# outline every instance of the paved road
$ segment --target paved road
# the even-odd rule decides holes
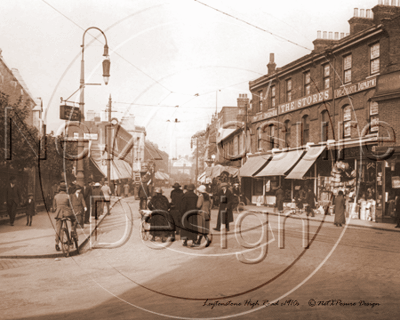
[[[214,233],[211,247],[200,249],[183,247],[179,240],[166,249],[151,248],[151,242],[141,242],[136,201],[130,201],[123,204],[129,218],[129,205],[133,210],[133,231],[126,243],[113,249],[86,249],[81,256],[56,260],[23,260],[16,265],[6,260],[0,260],[1,293],[0,308],[4,319],[142,319],[189,318],[286,319],[391,319],[399,318],[398,298],[400,293],[400,277],[398,272],[400,239],[398,233],[362,228],[342,229],[325,223],[311,222],[309,228],[309,250],[303,247],[303,232],[301,220],[290,219],[285,226],[285,237],[284,248],[278,248],[278,221],[276,216],[269,216],[268,235],[263,241],[270,241],[266,257],[260,262],[252,264],[239,263],[235,253],[244,249],[233,232],[227,235],[226,248],[221,248],[221,233]],[[102,243],[116,243],[124,234],[126,217],[121,207],[115,209],[112,215],[103,221],[98,239]],[[248,216],[243,222],[244,231],[241,237],[249,243],[260,238],[261,230],[257,216]],[[261,250],[257,249],[244,254],[247,259],[257,258]],[[279,299],[278,305],[263,306],[263,301]],[[213,212],[211,225],[215,225],[215,212]],[[321,305],[312,307],[313,302]]]

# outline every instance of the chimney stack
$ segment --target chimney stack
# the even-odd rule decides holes
[[[367,15],[364,14],[365,10],[366,9],[362,9],[358,10],[358,8],[354,8],[354,16],[349,20],[348,20],[350,27],[350,35],[352,35],[364,30],[374,25],[374,21],[368,16],[370,15],[368,9],[367,11]]]
[[[268,75],[273,75],[271,74],[275,73],[276,69],[276,63],[274,61],[274,53],[270,53],[270,60],[268,64],[267,65],[268,71]]]
[[[335,44],[339,39],[339,33],[337,32],[333,33],[333,32],[322,31],[322,39],[321,36],[321,31],[317,31],[317,39],[313,41],[314,47],[314,52],[320,52],[324,50],[330,46]]]
[[[400,14],[400,1],[392,0],[389,3],[389,0],[385,0],[384,2],[381,0],[377,3],[379,4],[373,8],[372,7],[373,16],[373,20],[376,25],[382,24],[382,20],[386,19],[390,19],[395,16]]]

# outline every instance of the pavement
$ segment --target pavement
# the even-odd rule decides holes
[[[40,211],[33,217],[32,226],[26,226],[26,215],[21,215],[17,216],[13,226],[10,225],[8,219],[2,219],[0,226],[0,259],[11,259],[20,258],[24,259],[49,258],[53,258],[64,257],[62,251],[58,252],[55,248],[55,213],[44,211]],[[96,229],[96,222],[93,216],[90,224],[85,224],[84,228],[77,227],[79,242],[78,240],[79,249],[85,246],[90,238],[94,233]],[[97,225],[100,225],[107,215],[102,214],[97,221]],[[111,207],[115,204],[118,199],[114,197],[111,201]],[[71,256],[78,254],[75,248],[70,253]]]
[[[26,226],[26,220],[25,216],[21,216],[15,221],[14,226],[10,226],[8,222],[4,221],[0,222],[0,259],[6,259],[21,258],[25,259],[34,258],[54,258],[63,257],[63,253],[55,251],[55,224],[54,213],[49,213],[46,211],[41,211],[33,218],[32,227]],[[395,228],[395,223],[380,223],[347,218],[346,221],[348,227],[368,228],[386,231],[400,232],[400,228]],[[78,227],[79,245],[80,249],[86,245],[88,241],[95,231],[95,222],[92,218],[92,225],[85,225],[84,230]],[[278,215],[275,208],[261,206],[245,206],[245,210],[255,214],[266,213],[274,215]],[[315,217],[308,216],[309,221],[328,223],[333,223],[334,219],[334,215],[326,215],[316,214]],[[306,213],[291,214],[291,218],[298,219],[307,219]],[[98,218],[97,224],[100,225],[107,215],[103,215]],[[216,222],[217,211],[213,209],[213,216]],[[136,202],[132,196],[125,200]],[[77,254],[76,248],[69,254],[73,255]],[[287,216],[291,211],[287,210],[282,213]],[[118,199],[114,198],[111,205],[115,204]],[[234,214],[236,220],[238,213]],[[253,226],[246,226],[251,229]],[[211,227],[214,227],[214,222]]]

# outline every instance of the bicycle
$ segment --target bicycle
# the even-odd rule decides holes
[[[61,248],[65,257],[68,257],[70,252],[73,245],[71,239],[73,239],[77,252],[79,255],[79,250],[78,241],[76,237],[72,237],[72,235],[70,234],[67,221],[71,221],[71,219],[67,217],[60,218],[61,222],[61,229],[59,237],[61,244]]]

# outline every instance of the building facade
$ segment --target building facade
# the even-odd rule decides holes
[[[364,194],[371,202],[370,215],[358,212],[353,216],[378,221],[388,221],[392,213],[390,203],[397,191],[395,187],[400,175],[400,164],[394,154],[390,159],[382,159],[382,147],[400,145],[394,138],[400,134],[400,37],[400,7],[380,4],[369,10],[355,10],[355,15],[349,20],[350,34],[319,32],[312,52],[280,68],[276,68],[274,53],[270,55],[267,74],[249,83],[252,99],[252,109],[256,113],[251,120],[251,152],[247,158],[248,164],[241,168],[242,185],[248,199],[255,203],[261,196],[264,203],[272,203],[277,186],[284,187],[286,202],[293,201],[300,188],[312,187],[321,203],[327,202],[340,190],[345,191],[350,199],[358,200]]]

